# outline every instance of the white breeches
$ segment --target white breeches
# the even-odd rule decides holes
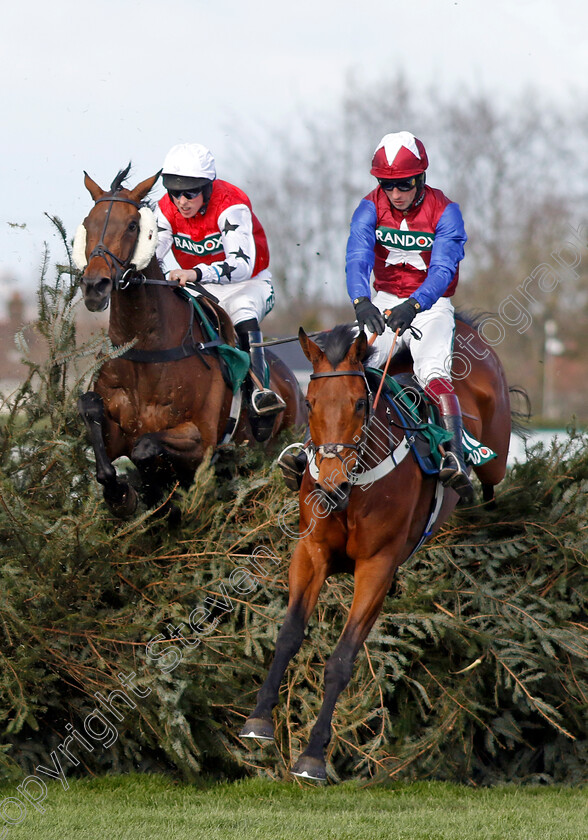
[[[422,338],[417,341],[407,329],[398,339],[394,350],[394,354],[404,347],[408,348],[412,357],[415,376],[422,387],[435,378],[451,379],[452,350],[455,325],[454,316],[454,308],[449,298],[441,297],[430,309],[416,315],[411,325],[422,332]],[[394,333],[387,326],[384,333],[376,338],[373,345],[376,351],[369,361],[369,365],[375,367],[384,367],[394,339]],[[371,301],[382,311],[393,308],[407,299],[379,290]],[[369,339],[372,334],[366,330]]]
[[[222,284],[207,283],[202,285],[218,299],[220,304],[230,316],[234,325],[250,319],[255,319],[260,323],[265,316],[272,310],[275,301],[273,286],[271,282],[271,273],[266,269],[251,279],[232,284]]]

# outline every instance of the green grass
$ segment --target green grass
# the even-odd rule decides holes
[[[586,840],[588,836],[588,794],[585,789],[571,788],[510,786],[476,790],[443,783],[422,783],[363,788],[353,783],[323,788],[256,780],[200,788],[177,784],[159,777],[130,776],[71,781],[66,792],[59,782],[49,784],[42,814],[30,807],[19,826],[11,825],[3,836],[4,823],[0,820],[0,837],[33,840],[167,840],[224,840],[229,837],[265,840],[409,840]],[[16,786],[0,787],[0,800],[17,795]],[[18,810],[14,804],[6,804],[4,813],[17,820]]]

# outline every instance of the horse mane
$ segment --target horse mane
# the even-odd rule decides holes
[[[327,359],[334,369],[341,363],[346,356],[352,344],[357,337],[357,327],[353,324],[341,324],[335,326],[332,330],[321,332],[316,338],[316,342],[320,348],[326,355]],[[369,347],[362,361],[365,363],[373,353],[373,349]]]
[[[357,328],[354,323],[336,325],[333,329],[322,332],[315,338],[316,342],[334,369],[343,361],[357,335]],[[465,310],[455,310],[455,318],[475,329],[486,319],[493,316],[492,312],[471,309]],[[372,347],[368,347],[362,363],[367,364],[375,351]],[[404,348],[396,356],[397,360],[401,361],[405,358],[411,358],[408,350]]]

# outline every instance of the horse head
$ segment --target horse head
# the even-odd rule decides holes
[[[360,447],[370,410],[369,393],[362,363],[369,350],[365,334],[362,330],[356,337],[352,328],[346,324],[335,328],[320,339],[322,347],[310,339],[301,327],[299,334],[299,340],[303,350],[313,367],[307,394],[307,403],[311,439],[319,475],[315,487],[327,496],[330,509],[340,511],[347,507],[352,486],[348,477],[359,459]]]
[[[159,172],[143,181],[131,190],[122,187],[122,183],[129,172],[130,166],[119,172],[111,184],[110,190],[104,191],[86,172],[84,182],[95,204],[76,232],[73,248],[74,263],[82,273],[80,282],[85,304],[90,311],[101,311],[107,308],[113,290],[123,285],[129,274],[147,267],[154,255],[157,242],[157,226],[153,212],[141,203],[153,187],[159,176]]]

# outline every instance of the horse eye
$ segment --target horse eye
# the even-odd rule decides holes
[[[138,226],[138,225],[137,221],[134,220],[129,223],[128,228],[129,231],[133,231],[137,230]]]
[[[356,404],[355,409],[357,412],[364,411],[366,407],[367,403],[366,399],[365,398],[361,398],[357,400]]]
[[[312,407],[310,402],[307,400],[305,400],[305,404],[307,409],[309,413],[312,411]]]

